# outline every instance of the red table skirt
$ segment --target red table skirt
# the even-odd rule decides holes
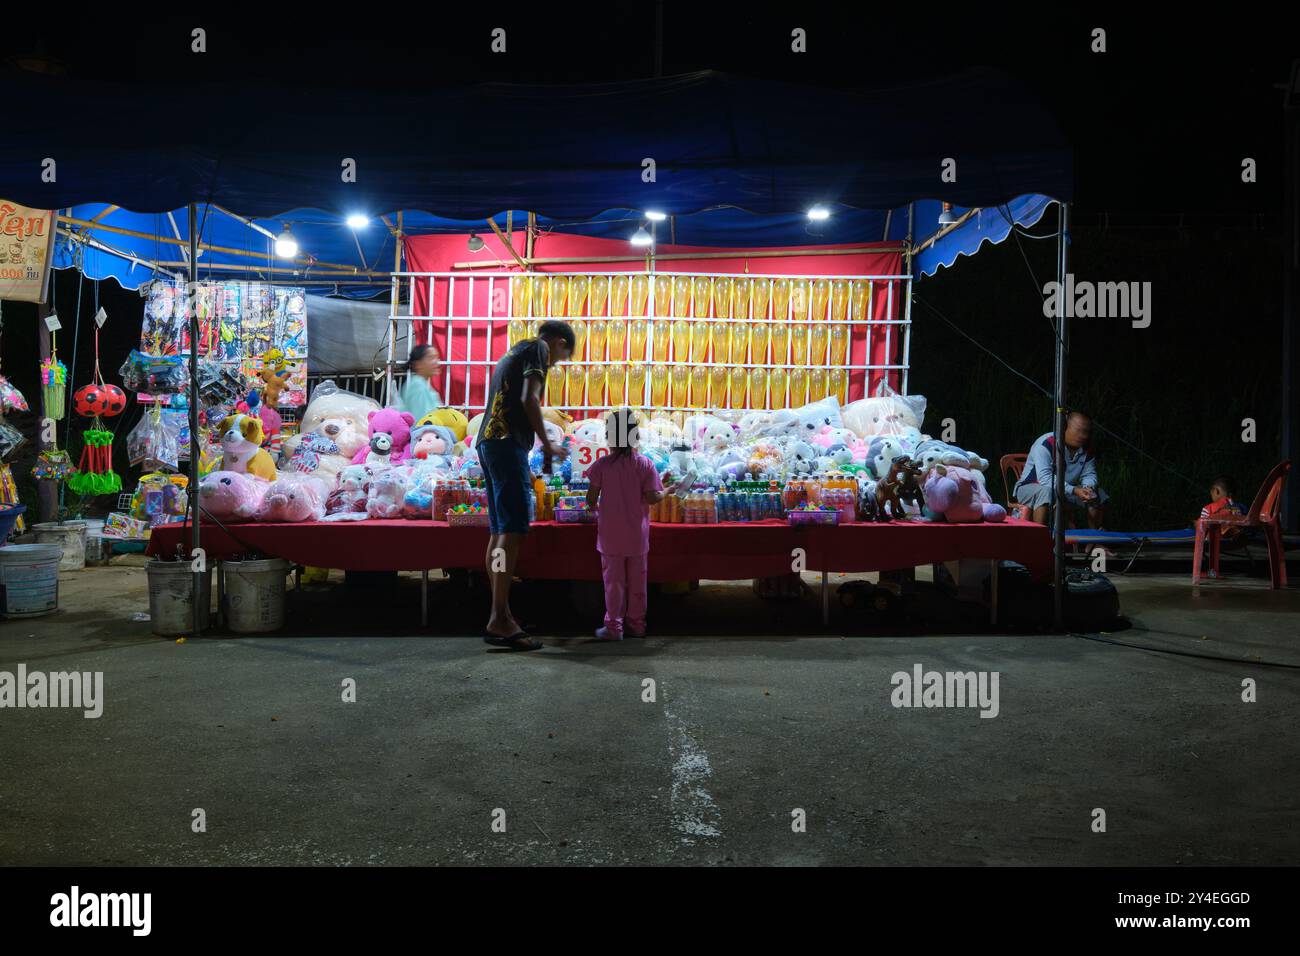
[[[800,548],[808,571],[858,572],[892,570],[963,558],[1012,560],[1025,565],[1038,580],[1050,578],[1053,560],[1050,534],[1045,526],[1011,519],[1001,524],[955,524],[920,522],[861,523],[834,527],[793,527],[778,521],[697,525],[651,523],[649,577],[651,581],[743,579],[774,576],[789,572]],[[201,545],[209,558],[220,559],[256,551],[305,565],[359,571],[416,570],[484,566],[487,528],[450,527],[444,522],[408,520],[367,520],[358,522],[263,523],[227,524],[228,531],[207,522],[201,527]],[[594,525],[537,522],[525,537],[516,571],[519,577],[598,580],[601,576]],[[175,523],[153,529],[148,548],[149,555],[175,555],[179,544],[189,553],[190,528]]]

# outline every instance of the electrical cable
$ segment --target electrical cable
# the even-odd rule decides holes
[[[1270,667],[1284,669],[1300,670],[1300,664],[1239,658],[1233,658],[1182,651],[1176,649],[1152,647],[1104,638],[1099,635],[1095,636],[1077,632],[1067,632],[1068,636],[1083,640],[1163,654],[1233,664],[1244,664],[1256,667]]]
[[[949,319],[936,307],[914,294],[914,300],[929,309],[942,321],[968,341],[1015,375],[1028,383],[1045,397],[1052,399],[1052,393],[1029,376],[1015,368],[990,349],[971,336]],[[1093,425],[1109,437],[1114,439],[1171,474],[1175,475],[1193,487],[1200,488],[1200,483],[1178,471],[1117,433],[1111,430],[1098,420],[1090,417]]]

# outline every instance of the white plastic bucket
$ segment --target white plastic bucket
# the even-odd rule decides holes
[[[39,544],[55,544],[62,546],[62,558],[59,570],[66,571],[82,570],[85,566],[86,522],[74,521],[38,523],[31,527]]]
[[[61,553],[59,544],[38,544],[0,546],[0,611],[8,617],[31,617],[52,613],[58,609],[58,581]]]
[[[148,581],[151,630],[161,636],[175,636],[193,633],[193,570],[190,561],[164,561],[154,559],[146,566]],[[206,627],[209,621],[211,598],[211,573],[206,568],[202,573],[200,605],[201,626]]]
[[[278,630],[284,625],[285,581],[291,567],[288,561],[277,558],[236,562],[222,561],[224,580],[224,609],[228,628],[235,633],[258,633]]]

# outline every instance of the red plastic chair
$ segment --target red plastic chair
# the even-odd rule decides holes
[[[1271,588],[1278,589],[1287,586],[1286,564],[1279,517],[1282,495],[1291,467],[1290,460],[1281,462],[1270,471],[1255,498],[1247,515],[1197,519],[1192,580],[1194,585],[1200,581],[1202,559],[1205,552],[1205,544],[1208,538],[1210,576],[1218,578],[1220,543],[1224,527],[1260,528],[1266,537],[1269,560]]]
[[[1027,462],[1027,454],[1023,453],[1006,454],[1001,457],[999,464],[1005,491],[1008,512],[1015,517],[1029,517],[1027,508],[1017,503],[1013,497],[1013,488],[1019,481]]]

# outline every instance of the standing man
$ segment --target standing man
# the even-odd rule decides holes
[[[487,408],[475,446],[483,472],[489,501],[490,535],[486,557],[486,566],[492,594],[492,612],[483,637],[487,644],[527,652],[543,646],[523,632],[509,609],[509,592],[522,536],[529,531],[529,496],[532,480],[526,459],[536,436],[547,459],[565,459],[569,450],[548,440],[541,412],[541,397],[549,366],[569,358],[577,342],[572,328],[563,321],[545,321],[540,325],[537,337],[518,342],[496,364],[486,396]]]
[[[1103,526],[1104,508],[1108,496],[1098,485],[1095,459],[1091,445],[1092,419],[1083,412],[1073,411],[1068,414],[1064,435],[1066,465],[1064,487],[1068,503],[1074,507],[1086,509],[1089,528],[1099,529]],[[1055,489],[1054,469],[1055,465],[1054,435],[1050,432],[1039,437],[1031,447],[1024,470],[1014,489],[1015,501],[1032,508],[1032,521],[1047,525]]]

